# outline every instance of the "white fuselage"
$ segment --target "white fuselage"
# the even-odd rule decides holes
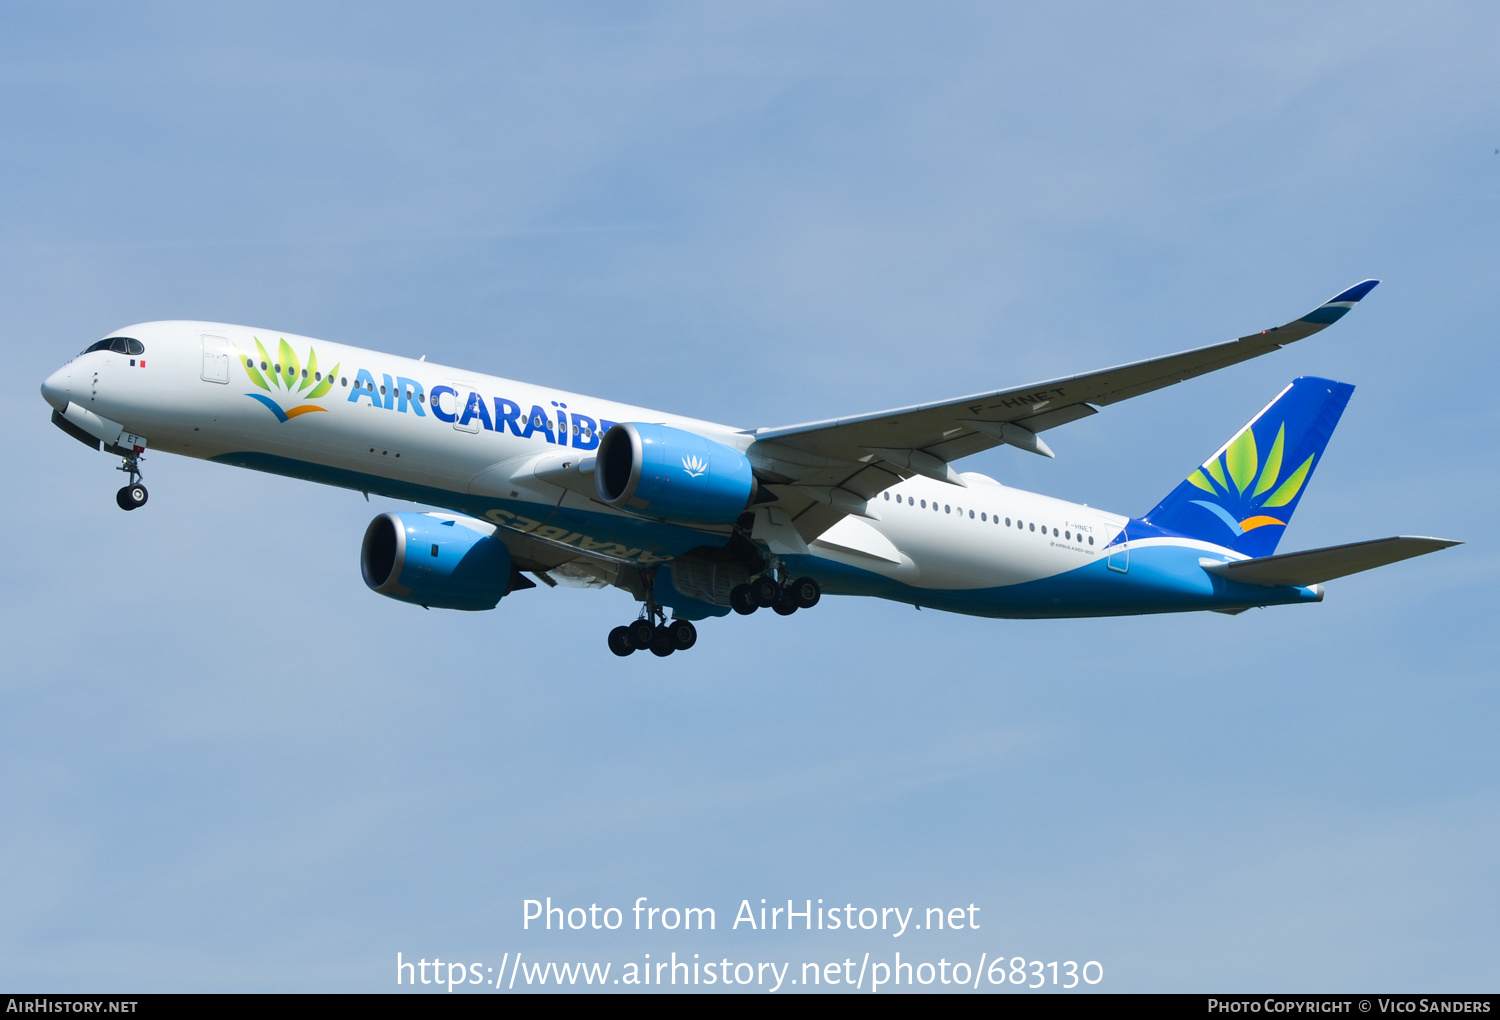
[[[118,332],[145,345],[139,359],[105,350],[82,354],[47,380],[43,395],[70,420],[98,419],[106,430],[117,426],[146,448],[247,466],[424,502],[487,520],[505,530],[600,557],[645,566],[668,561],[694,547],[724,544],[732,527],[684,526],[645,520],[594,499],[585,484],[556,484],[558,467],[588,461],[602,431],[615,422],[663,423],[746,452],[755,440],[750,431],[481,373],[299,336],[218,323],[173,321],[134,325]],[[895,485],[869,502],[871,517],[845,517],[809,544],[773,510],[758,509],[752,537],[772,554],[826,564],[859,579],[839,588],[990,615],[1012,614],[928,599],[924,593],[993,590],[1061,576],[1108,560],[1117,573],[1089,572],[1103,586],[1123,584],[1130,548],[1104,549],[1129,521],[1120,515],[1004,486],[982,475],[967,474],[967,488],[916,476]],[[1205,543],[1186,542],[1192,552],[1224,559],[1235,554]],[[1092,606],[1109,591],[1090,594]]]

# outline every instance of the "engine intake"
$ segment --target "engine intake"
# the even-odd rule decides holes
[[[513,565],[507,548],[481,522],[435,515],[391,512],[376,517],[367,528],[361,547],[360,564],[365,583],[375,592],[397,600],[427,607],[475,611],[493,609],[509,589]]]
[[[595,487],[604,503],[645,516],[676,522],[730,523],[737,519],[753,499],[756,484],[748,458],[732,448],[693,433],[660,424],[622,423],[612,426],[601,439],[595,463]]]

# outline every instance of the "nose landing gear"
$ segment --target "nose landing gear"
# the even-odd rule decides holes
[[[145,504],[148,498],[148,492],[143,485],[137,483],[123,487],[117,491],[116,500],[120,508],[127,511],[133,510]]]
[[[116,498],[117,505],[123,510],[130,511],[145,505],[148,499],[148,491],[141,482],[142,476],[139,466],[139,458],[137,454],[124,457],[124,463],[116,469],[127,473],[130,480],[128,484],[117,491]]]

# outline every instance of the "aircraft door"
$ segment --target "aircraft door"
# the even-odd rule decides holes
[[[479,432],[481,425],[481,419],[477,416],[472,416],[466,424],[462,420],[469,395],[477,390],[476,386],[470,383],[450,382],[448,386],[457,391],[457,395],[454,399],[454,412],[453,426],[455,430],[472,434]]]
[[[202,368],[201,377],[204,381],[226,385],[229,381],[230,346],[227,338],[205,334],[201,336],[202,348]]]
[[[1121,544],[1115,545],[1110,545],[1107,560],[1107,567],[1111,570],[1121,573],[1128,573],[1129,563],[1129,549],[1123,543],[1127,537],[1125,529],[1109,529],[1112,533],[1107,540],[1112,543],[1118,539]]]

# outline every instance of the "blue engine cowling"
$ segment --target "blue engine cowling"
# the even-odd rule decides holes
[[[511,558],[505,545],[490,534],[467,525],[463,520],[427,514],[393,512],[377,516],[367,528],[361,547],[361,570],[366,584],[378,594],[426,607],[471,610],[492,610],[508,590],[512,574]]]
[[[735,521],[751,502],[756,484],[748,458],[732,448],[690,432],[659,424],[622,423],[612,426],[602,438],[596,455],[595,486],[603,503],[656,519],[681,522],[728,523]]]

